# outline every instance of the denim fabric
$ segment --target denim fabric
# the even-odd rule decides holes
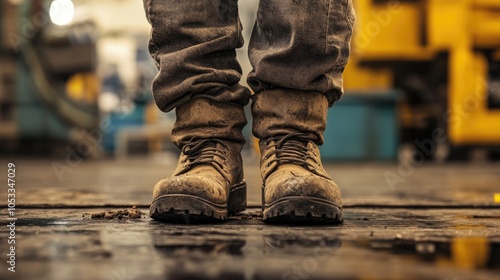
[[[249,101],[250,91],[239,84],[241,77],[241,69],[236,59],[235,49],[241,47],[243,43],[237,5],[237,0],[143,0],[148,20],[152,26],[152,31],[149,49],[160,70],[153,83],[153,92],[157,105],[164,111],[169,111],[185,103],[195,97],[203,97],[219,102],[231,102],[244,105]],[[254,69],[248,77],[248,82],[252,90],[256,93],[277,89],[289,89],[305,92],[319,92],[326,95],[330,106],[342,96],[342,73],[349,57],[352,29],[355,17],[351,0],[261,0],[249,48],[249,57]]]

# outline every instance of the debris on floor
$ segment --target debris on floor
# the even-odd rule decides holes
[[[91,214],[91,218],[94,219],[120,219],[118,220],[125,219],[140,219],[144,213],[136,208],[136,206],[134,206],[129,209],[115,211],[111,211],[94,213]]]

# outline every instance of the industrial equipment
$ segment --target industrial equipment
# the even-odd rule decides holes
[[[96,55],[95,28],[92,22],[80,22],[63,26],[57,26],[52,22],[54,14],[49,12],[49,7],[58,1],[35,0],[37,1],[2,1],[2,26],[0,58],[10,64],[2,63],[2,72],[8,72],[10,87],[0,90],[0,106],[2,110],[0,140],[3,144],[0,152],[23,152],[27,154],[36,153],[50,153],[54,147],[66,147],[60,143],[74,144],[80,140],[83,131],[97,128],[99,124],[97,101],[100,83],[95,73],[97,59]]]
[[[405,93],[400,109],[402,141],[413,143],[418,150],[428,158],[433,158],[437,145],[446,144],[449,148],[449,158],[467,158],[469,149],[476,147],[486,148],[494,153],[500,145],[500,1],[494,0],[354,0],[357,19],[353,36],[351,60],[344,75],[346,91],[364,91],[368,93],[374,90],[399,89]]]

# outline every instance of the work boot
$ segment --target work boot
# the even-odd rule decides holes
[[[240,152],[245,141],[241,131],[242,127],[246,124],[246,120],[242,105],[230,103],[220,103],[203,98],[197,98],[176,109],[177,119],[172,132],[172,141],[182,150],[177,167],[172,176],[159,181],[154,188],[152,204],[150,208],[150,215],[153,219],[168,222],[214,222],[226,220],[228,214],[236,213],[246,209],[246,184],[243,178],[242,160]]]
[[[260,139],[261,161],[261,174],[263,179],[262,200],[264,222],[275,223],[294,223],[298,222],[315,223],[342,223],[341,193],[339,188],[323,168],[318,147],[323,143],[323,133],[325,129],[328,106],[328,100],[324,95],[317,92],[304,92],[288,90],[270,90],[253,96],[252,114],[254,118],[253,129],[254,135]]]

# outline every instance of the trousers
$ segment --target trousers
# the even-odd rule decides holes
[[[296,92],[313,92],[325,95],[330,106],[343,95],[342,74],[349,57],[352,32],[355,16],[352,0],[260,0],[259,6],[249,45],[249,58],[253,69],[247,78],[250,90],[239,84],[242,74],[241,68],[236,58],[236,49],[243,46],[242,27],[238,13],[238,0],[143,0],[147,18],[152,27],[149,49],[160,71],[153,82],[152,89],[155,102],[162,111],[168,112],[196,98],[200,97],[219,102],[228,102],[243,105],[248,103],[252,92],[256,94],[277,90]]]

